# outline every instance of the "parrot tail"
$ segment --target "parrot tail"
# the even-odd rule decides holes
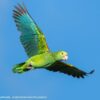
[[[23,67],[23,66],[25,63],[26,62],[22,62],[24,63],[16,64],[12,70],[14,73],[23,73],[24,72]]]

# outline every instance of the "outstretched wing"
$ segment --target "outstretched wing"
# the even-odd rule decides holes
[[[56,62],[52,65],[46,68],[48,70],[56,72],[58,71],[64,73],[65,74],[72,75],[74,77],[81,78],[85,78],[83,77],[89,74],[91,74],[95,71],[93,70],[89,73],[87,73],[69,64],[64,64],[66,63],[58,61]]]
[[[45,37],[37,25],[31,17],[28,12],[25,6],[23,5],[18,4],[13,11],[13,17],[15,21],[16,25],[18,29],[21,33],[20,40],[22,44],[23,45],[26,52],[29,57],[34,56],[32,55],[40,54],[46,52],[48,52],[49,51],[46,41]]]

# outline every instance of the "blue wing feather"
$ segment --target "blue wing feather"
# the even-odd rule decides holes
[[[21,31],[21,33],[20,40],[23,46],[24,47],[26,52],[29,57],[33,56],[34,55],[42,53],[47,52],[49,51],[46,41],[46,40],[43,34],[40,30],[35,22],[31,17],[28,12],[25,6],[23,5],[19,5],[15,7],[15,10],[13,10],[13,16],[16,23],[16,25],[19,31]]]

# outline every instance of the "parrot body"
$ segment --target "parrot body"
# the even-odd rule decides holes
[[[31,62],[34,68],[36,68],[40,67],[40,68],[45,66],[53,64],[55,61],[51,53],[42,53],[44,54],[37,55],[30,58],[26,61],[26,63],[30,63]]]
[[[17,28],[21,33],[20,36],[20,40],[29,58],[25,62],[18,64],[15,65],[13,69],[13,72],[16,73],[23,73],[25,72],[33,69],[33,70],[41,68],[43,68],[47,70],[56,72],[58,71],[65,74],[72,75],[74,77],[81,78],[85,78],[83,77],[94,72],[94,70],[93,70],[89,73],[87,73],[81,70],[70,64],[68,64],[61,61],[63,60],[67,60],[68,58],[68,53],[65,51],[61,51],[53,52],[49,49],[44,35],[38,26],[32,18],[24,5],[20,5],[14,7],[16,8],[13,11],[13,17],[16,24]]]
[[[58,52],[50,53],[52,52],[47,52],[45,53],[33,56],[26,61],[26,62],[19,64],[17,64],[15,68],[14,67],[13,71],[19,73],[24,73],[22,72],[27,71],[31,69],[42,68],[47,67],[51,65],[55,62],[59,60],[59,57],[55,55],[60,52]],[[62,52],[64,52],[63,50]]]

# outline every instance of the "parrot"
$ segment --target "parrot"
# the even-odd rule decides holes
[[[83,78],[89,74],[91,74],[95,71],[93,70],[88,73],[72,65],[65,62],[64,61],[68,59],[68,54],[67,52],[63,50],[55,52],[52,52],[49,48],[47,44],[46,39],[43,33],[29,13],[25,5],[23,4],[16,4],[18,5],[14,6],[13,13],[13,17],[16,24],[17,29],[20,31],[20,41],[23,46],[26,53],[28,57],[28,59],[24,62],[17,64],[12,68],[13,73],[19,73],[19,74],[32,70],[41,69],[45,69],[49,71],[65,73],[63,74],[68,75],[75,77],[76,78]]]

